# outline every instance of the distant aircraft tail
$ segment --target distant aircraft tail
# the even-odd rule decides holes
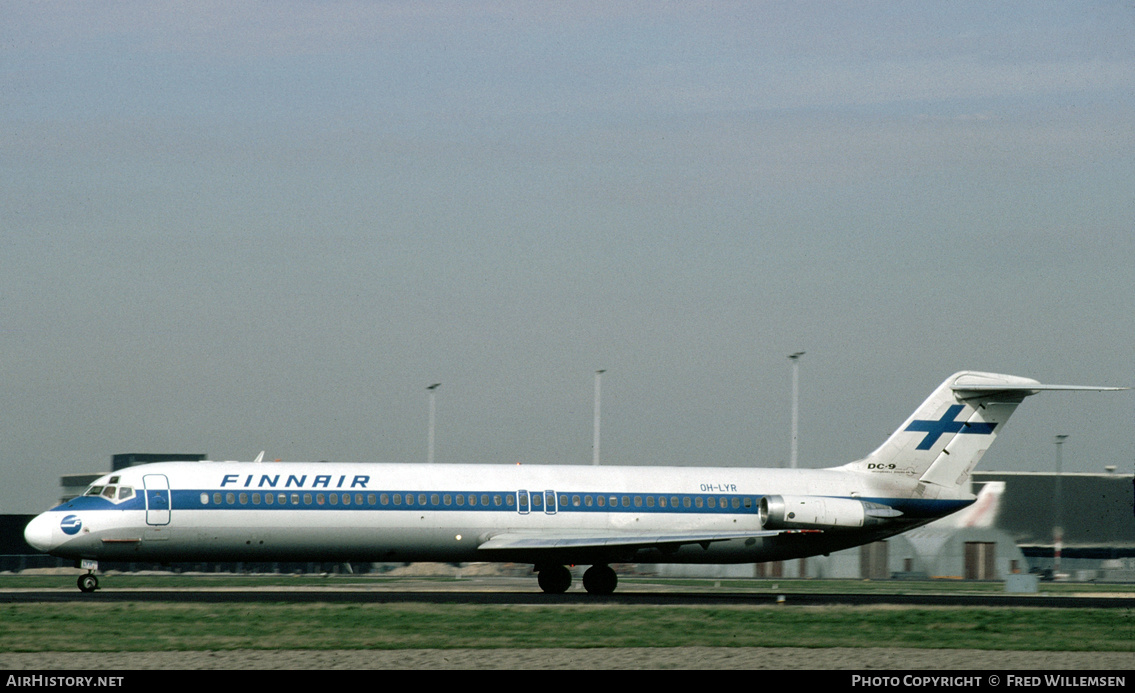
[[[953,375],[940,385],[886,441],[866,458],[846,465],[842,469],[917,481],[913,492],[915,496],[936,497],[945,491],[955,491],[968,481],[971,472],[996,438],[1003,430],[1009,418],[1024,398],[1044,390],[1120,390],[1128,388],[1083,386],[1045,385],[1031,379],[1001,374],[964,371]]]
[[[943,522],[952,522],[955,527],[962,528],[988,528],[993,526],[1000,509],[1001,498],[1005,491],[1006,485],[1004,481],[989,481],[982,486],[975,502],[955,515],[945,519]]]

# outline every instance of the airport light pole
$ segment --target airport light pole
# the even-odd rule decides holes
[[[1059,574],[1063,539],[1063,532],[1061,519],[1062,501],[1062,448],[1064,441],[1070,436],[1066,434],[1059,434],[1054,437],[1056,449],[1056,468],[1054,502],[1055,509],[1053,534],[1054,544],[1054,558],[1053,579]]]
[[[605,369],[595,371],[594,398],[593,448],[593,460],[592,464],[597,467],[600,463],[600,432],[601,410],[601,375],[605,373]]]
[[[432,464],[434,460],[435,424],[435,414],[436,410],[435,403],[436,388],[440,387],[441,383],[436,383],[427,387],[429,404],[428,441],[427,463]]]
[[[798,380],[798,368],[799,358],[805,354],[804,350],[788,355],[792,363],[792,407],[790,468],[796,469],[798,464],[798,401],[799,397]]]

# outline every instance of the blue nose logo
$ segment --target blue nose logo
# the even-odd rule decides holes
[[[82,521],[78,516],[72,515],[68,515],[62,519],[60,526],[63,532],[68,535],[74,535],[78,533],[82,526]]]

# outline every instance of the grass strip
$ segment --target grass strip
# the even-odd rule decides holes
[[[1043,651],[1135,651],[1135,624],[1130,610],[1106,609],[851,607],[742,606],[738,607],[511,606],[395,604],[266,604],[244,605],[120,603],[100,604],[0,604],[0,652],[334,649],[673,647],[895,647]]]

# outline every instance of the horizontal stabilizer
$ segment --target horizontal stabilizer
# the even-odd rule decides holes
[[[993,376],[989,374],[967,374],[954,379],[950,389],[957,393],[974,393],[970,396],[986,396],[1000,392],[1011,393],[1017,393],[1021,396],[1027,396],[1044,391],[1118,391],[1131,389],[1127,387],[1042,384],[1036,381],[1018,382],[998,382],[998,380],[1007,376]],[[968,398],[962,395],[961,399]]]

